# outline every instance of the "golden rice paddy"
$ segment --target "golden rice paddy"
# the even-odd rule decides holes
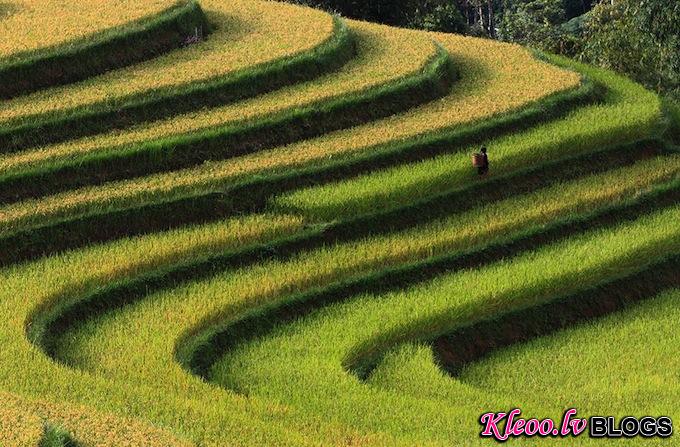
[[[328,14],[315,10],[282,3],[259,0],[231,0],[227,2],[216,0],[208,0],[199,2],[215,29],[208,40],[174,51],[160,57],[129,67],[113,71],[79,83],[51,88],[0,103],[0,123],[20,120],[27,117],[116,100],[159,90],[208,81],[216,78],[228,76],[251,67],[310,50],[321,44],[332,35],[334,29],[333,18]],[[120,7],[115,10],[137,11],[138,6],[131,7],[128,0],[112,1]],[[66,3],[76,5],[93,5],[93,15],[97,12],[97,6],[107,1]],[[133,2],[147,7],[153,2]],[[56,5],[64,2],[50,1]]]
[[[90,0],[79,2],[66,2],[59,0],[11,0],[0,3],[0,61],[8,62],[21,57],[21,53],[33,51],[65,44],[97,33],[154,15],[171,7],[176,4],[176,0],[147,0],[140,2],[125,0]]]

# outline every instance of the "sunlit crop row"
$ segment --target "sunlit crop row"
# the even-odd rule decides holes
[[[504,393],[511,389],[518,398],[529,401],[536,400],[540,390],[541,398],[559,404],[565,395],[575,396],[574,405],[594,413],[607,411],[608,408],[616,408],[618,414],[635,414],[642,410],[667,414],[674,419],[679,415],[677,404],[680,392],[677,379],[678,357],[674,355],[680,342],[677,324],[680,319],[680,289],[676,288],[648,298],[646,302],[604,318],[571,328],[554,335],[533,340],[529,343],[513,347],[469,367],[461,376],[462,380],[478,388],[489,387]],[[612,356],[607,350],[613,345],[622,347],[619,355]],[[543,372],[539,375],[533,374],[537,367]],[[578,355],[579,362],[571,361]]]
[[[204,402],[214,402],[215,390],[190,377],[173,360],[173,331],[183,330],[207,311],[222,308],[221,299],[242,297],[244,302],[231,304],[233,312],[259,303],[266,290],[286,292],[323,283],[338,274],[352,275],[359,268],[368,268],[365,256],[376,256],[376,266],[386,263],[386,256],[398,263],[406,261],[409,256],[430,256],[436,252],[468,246],[472,235],[485,239],[485,233],[479,230],[484,222],[491,224],[488,235],[502,234],[570,213],[634,196],[637,191],[672,176],[675,168],[660,158],[634,166],[510,200],[488,209],[482,208],[469,213],[469,217],[461,216],[401,234],[308,254],[288,264],[271,263],[245,272],[220,285],[220,281],[190,286],[144,302],[142,306],[126,309],[106,324],[102,321],[86,325],[75,339],[68,335],[62,352],[68,352],[68,361],[106,376],[126,377],[122,383],[147,383],[152,389],[132,387],[121,399],[130,399],[140,403],[131,415],[165,422],[178,430],[189,430],[194,437],[211,436],[213,441],[220,439],[218,428],[235,419],[244,409],[229,397],[229,405],[220,410],[204,403],[203,411],[170,424],[168,417],[183,406],[179,403],[190,396]],[[3,312],[13,309],[14,317],[3,330],[3,339],[10,343],[5,354],[23,363],[22,346],[10,341],[23,326],[23,315],[42,300],[72,298],[106,284],[190,257],[198,258],[227,249],[298,230],[299,226],[293,218],[276,219],[271,215],[227,223],[220,223],[109,244],[11,269],[4,273]],[[32,368],[43,368],[44,374],[31,369],[32,377],[46,377],[32,383],[31,390],[49,395],[51,387],[63,380],[75,380],[71,374],[57,373],[49,366],[29,355],[26,361],[34,362]],[[92,389],[106,390],[78,375],[83,392],[74,391],[73,398],[112,411],[122,400],[93,394]],[[320,274],[320,267],[331,267],[339,262],[347,265],[330,276]],[[12,387],[13,370],[2,370],[0,376]],[[542,201],[546,207],[526,215],[529,205]],[[505,227],[491,217],[501,214],[508,219]],[[150,399],[157,399],[153,412],[142,405]],[[315,281],[305,280],[298,274],[318,276]],[[143,349],[130,349],[131,343],[143,343]],[[605,183],[611,186],[605,190],[592,187]],[[212,298],[198,303],[191,296]],[[91,331],[106,336],[90,338]],[[170,390],[178,395],[171,399],[167,395]],[[270,415],[272,424],[281,417]],[[137,328],[133,338],[129,327]],[[164,328],[159,332],[155,329],[158,324]],[[27,296],[29,301],[17,307]],[[200,423],[197,417],[208,418]],[[158,399],[159,392],[167,398]]]
[[[38,114],[71,109],[75,107],[114,100],[163,88],[178,87],[189,83],[206,81],[311,49],[319,45],[332,35],[334,28],[332,17],[320,11],[282,3],[257,0],[235,0],[226,2],[217,0],[207,0],[199,2],[216,29],[204,42],[186,47],[146,62],[131,67],[113,71],[80,83],[48,89],[0,103],[0,122]],[[139,2],[135,2],[133,7],[128,0],[118,0],[116,11],[139,11]],[[101,11],[101,4],[109,1],[85,2],[93,5],[92,13]],[[77,10],[83,2],[68,2]],[[39,28],[28,27],[36,33]],[[141,2],[145,6],[153,2]]]
[[[365,151],[374,146],[447,129],[512,110],[551,94],[578,86],[580,75],[534,59],[530,52],[520,47],[496,42],[449,35],[428,34],[440,41],[450,53],[463,78],[455,84],[450,95],[399,115],[290,145],[222,162],[207,163],[197,168],[68,192],[43,199],[0,208],[0,228],[11,228],[26,222],[98,209],[146,202],[198,190],[208,190],[221,187],[249,175],[308,164],[329,158]]]
[[[75,297],[114,282],[173,264],[183,259],[214,255],[243,245],[270,240],[293,230],[300,221],[294,218],[263,216],[252,216],[245,218],[104,245],[92,247],[28,264],[0,270],[3,289],[0,293],[0,314],[7,317],[0,330],[0,341],[4,347],[0,354],[0,381],[6,391],[39,396],[50,402],[69,402],[92,406],[103,412],[150,422],[157,427],[172,428],[173,433],[183,433],[196,442],[205,445],[254,445],[255,440],[266,445],[313,445],[297,435],[289,435],[279,420],[286,410],[274,404],[249,400],[226,393],[219,393],[197,380],[186,388],[182,383],[170,392],[163,388],[118,382],[109,377],[96,377],[57,365],[26,339],[26,325],[38,306],[65,294]],[[59,412],[54,411],[54,422],[86,438],[87,426],[80,431],[58,417]]]
[[[16,172],[33,167],[78,160],[79,156],[101,153],[113,153],[129,145],[145,143],[149,140],[160,139],[227,125],[235,125],[276,113],[318,103],[344,95],[358,94],[365,90],[396,81],[419,72],[435,55],[435,46],[428,36],[398,29],[361,22],[349,22],[356,37],[358,55],[339,70],[311,81],[293,85],[273,92],[229,105],[186,114],[120,131],[70,141],[0,157],[0,172],[9,173]]]
[[[21,56],[20,53],[61,45],[73,40],[81,39],[93,34],[156,14],[176,4],[176,0],[146,0],[140,3],[128,0],[90,0],[83,2],[66,2],[59,0],[12,0],[0,3],[0,63],[10,61]]]
[[[613,77],[604,71],[582,67],[592,80],[607,84],[608,90],[604,102],[579,108],[571,112],[561,119],[538,125],[525,132],[517,132],[498,138],[485,140],[484,144],[488,146],[492,169],[492,176],[500,176],[533,164],[537,164],[561,157],[574,156],[596,149],[640,139],[653,132],[661,117],[661,105],[657,96],[640,86],[620,77]],[[463,185],[477,174],[470,167],[470,155],[479,149],[475,147],[468,147],[461,151],[443,155],[433,159],[377,171],[355,178],[292,192],[276,200],[279,205],[300,210],[310,217],[322,220],[354,215],[358,211],[366,211],[392,207]],[[592,163],[601,163],[606,161],[594,158]]]
[[[556,185],[522,196],[477,207],[470,211],[404,231],[304,252],[284,262],[276,261],[261,263],[146,297],[142,302],[113,312],[103,318],[92,319],[73,333],[65,334],[57,356],[69,364],[99,374],[111,374],[124,380],[142,383],[181,382],[186,373],[174,363],[173,352],[176,342],[188,328],[199,326],[218,315],[228,321],[252,309],[284,301],[290,296],[338,282],[438,256],[480,248],[492,242],[506,239],[558,220],[576,217],[585,210],[594,210],[632,199],[640,192],[673,179],[680,179],[680,157],[673,157],[666,167],[666,160],[660,158],[603,174]],[[144,332],[133,336],[128,332],[128,327],[144,327]],[[595,188],[604,183],[607,188]]]
[[[191,445],[188,441],[182,441],[163,431],[132,419],[101,414],[88,407],[31,399],[26,399],[13,394],[0,391],[0,444],[4,447],[52,447],[54,444],[46,444],[52,430],[59,430],[80,444],[102,447],[137,447],[141,446],[156,447],[187,447]]]
[[[523,392],[508,388],[475,387],[450,378],[439,397],[430,397],[434,390],[427,386],[424,393],[401,393],[398,388],[365,385],[349,371],[362,357],[376,355],[402,343],[430,338],[491,316],[530,306],[596,286],[604,281],[631,274],[644,268],[645,264],[680,251],[680,206],[674,206],[605,230],[595,229],[553,244],[479,268],[445,273],[437,278],[397,292],[359,295],[345,302],[327,306],[302,318],[280,325],[265,335],[245,342],[229,350],[213,372],[212,380],[234,391],[281,401],[312,414],[322,414],[366,431],[388,431],[413,444],[451,445],[463,442],[467,445],[488,445],[488,440],[478,438],[480,411],[520,407],[524,413],[559,419],[565,410],[590,392],[580,386],[571,394],[553,393],[554,399],[522,399]],[[677,399],[651,399],[637,387],[640,405],[629,401],[626,406],[636,415],[651,411],[660,414],[677,414]],[[581,358],[590,356],[579,349],[576,358],[557,350],[557,361],[573,372]],[[551,361],[517,380],[520,389],[528,383],[541,380],[542,370],[549,367]],[[600,394],[611,392],[617,402],[618,376],[610,376],[607,387],[599,389]],[[649,353],[644,348],[626,359],[645,363]],[[568,441],[570,445],[599,444],[588,436]],[[623,416],[616,408],[608,407],[603,396],[601,409]],[[578,406],[581,417],[592,414],[590,408]],[[514,370],[506,368],[504,378],[514,379]],[[605,351],[609,355],[599,358],[599,363],[606,363],[611,351]],[[671,393],[675,392],[675,382],[671,382]],[[664,360],[665,364],[672,365],[674,360]],[[512,363],[521,360],[512,356]]]
[[[46,173],[99,156],[115,160],[116,151],[139,145],[171,147],[182,136],[250,123],[275,115],[381,88],[422,72],[437,52],[435,41],[447,50],[460,77],[446,96],[395,115],[292,144],[172,172],[107,183],[0,206],[0,236],[14,241],[12,233],[92,214],[110,212],[223,189],[335,161],[340,179],[331,182],[319,174],[318,185],[274,194],[258,211],[246,211],[214,221],[101,242],[72,241],[78,248],[0,267],[0,446],[41,446],[53,428],[85,446],[264,446],[394,446],[487,444],[477,436],[480,409],[503,409],[518,404],[511,390],[525,381],[509,382],[507,393],[494,392],[498,377],[489,374],[486,390],[473,385],[484,367],[467,383],[445,377],[423,342],[482,318],[540,303],[641,269],[648,263],[680,252],[680,204],[667,205],[680,189],[680,154],[658,138],[664,113],[658,95],[612,73],[559,59],[539,60],[527,49],[496,41],[394,28],[347,20],[357,46],[356,56],[330,73],[229,105],[205,109],[107,133],[0,156],[0,181],[35,170]],[[0,104],[0,124],[31,117],[229,75],[318,47],[333,35],[334,21],[328,13],[289,4],[259,0],[202,0],[201,5],[216,28],[206,41],[70,86],[53,88]],[[582,85],[584,75],[607,90],[599,102],[549,114],[550,118],[483,141],[490,148],[493,184],[478,179],[469,159],[473,147],[453,144],[438,157],[400,163],[352,176],[352,158],[452,134],[470,124],[491,123],[553,95],[571,93]],[[460,210],[452,205],[418,216],[408,214],[419,201],[435,198],[459,200],[467,190],[473,203],[476,184],[489,196]],[[118,0],[112,3],[89,2],[80,18],[115,6],[131,16],[162,2],[140,5]],[[228,334],[225,353],[208,337],[245,319],[256,321]],[[192,371],[188,361],[196,348],[209,351],[204,378]],[[390,293],[365,291],[397,276],[410,284]],[[376,359],[378,368],[366,380],[353,372]],[[526,411],[552,411],[550,403],[527,400]],[[39,32],[71,27],[57,15]],[[245,186],[225,199],[238,204],[252,191]],[[8,23],[26,13],[9,8]],[[628,143],[622,153],[601,149]],[[87,25],[98,26],[114,17],[97,18]],[[555,172],[535,172],[555,161]],[[45,16],[58,2],[46,1]],[[389,219],[375,211],[394,210]]]

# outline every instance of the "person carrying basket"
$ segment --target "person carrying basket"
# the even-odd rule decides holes
[[[479,177],[483,177],[488,173],[489,169],[489,162],[487,152],[487,147],[482,147],[479,153],[473,154],[472,158],[473,166],[477,168]]]

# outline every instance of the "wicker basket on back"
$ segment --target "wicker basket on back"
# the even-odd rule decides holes
[[[472,161],[473,167],[477,167],[476,168],[485,166],[485,159],[483,154],[481,153],[476,153],[472,155]]]

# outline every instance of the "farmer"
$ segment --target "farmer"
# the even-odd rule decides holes
[[[480,177],[484,176],[488,173],[489,169],[489,162],[487,152],[487,148],[482,146],[481,150],[482,162],[478,167],[478,174]]]

